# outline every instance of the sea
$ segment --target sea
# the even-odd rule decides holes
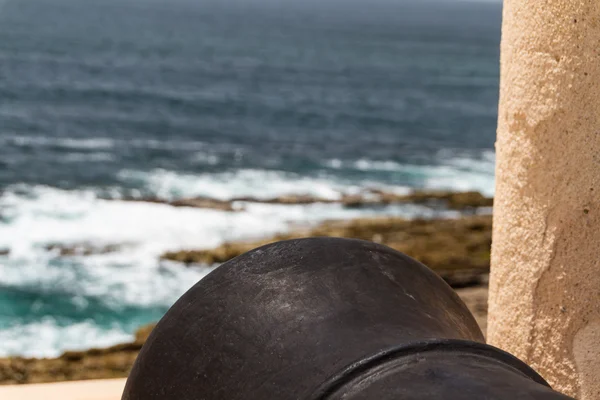
[[[268,198],[288,194],[308,194],[331,199],[370,188],[406,193],[416,189],[475,190],[493,196],[498,87],[501,2],[444,0],[0,0],[0,356],[53,357],[64,351],[100,347],[128,341],[139,326],[158,320],[178,297],[215,266],[188,267],[159,260],[163,251],[213,247],[227,241],[251,239],[288,231],[292,226],[365,216],[394,215],[410,218],[435,216],[444,211],[413,205],[350,210],[335,204],[292,205],[248,204],[241,213],[174,207],[164,204],[124,201],[133,198],[173,199],[202,196],[225,200],[241,196]],[[62,255],[57,247],[79,245],[117,247],[106,254]]]

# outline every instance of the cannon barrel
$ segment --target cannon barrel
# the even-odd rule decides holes
[[[416,260],[385,246],[365,241],[333,238],[312,238],[280,242],[255,249],[224,264],[205,277],[180,298],[157,325],[144,346],[130,374],[122,400],[293,400],[347,399],[351,400],[426,399],[570,399],[552,390],[536,372],[513,356],[485,344],[483,336],[473,317],[453,290],[437,275]]]

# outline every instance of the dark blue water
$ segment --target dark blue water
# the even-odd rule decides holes
[[[235,215],[205,210],[172,209],[166,206],[101,200],[125,195],[169,197],[204,195],[227,199],[237,195],[272,196],[284,193],[314,193],[325,197],[364,187],[474,189],[493,193],[494,142],[497,111],[501,3],[452,1],[260,0],[198,1],[190,0],[0,0],[0,249],[10,254],[0,256],[0,354],[53,355],[64,349],[108,344],[127,339],[137,325],[159,318],[169,305],[207,270],[188,270],[158,263],[159,253],[169,249],[212,246],[230,240],[283,231],[290,224],[360,216],[335,206],[293,207],[255,206]],[[115,254],[65,258],[45,249],[48,244],[82,243],[127,245]],[[425,209],[406,208],[387,211],[403,215],[428,215]]]
[[[293,172],[304,175],[331,174],[350,179],[372,178],[402,185],[419,185],[400,173],[327,169],[322,162],[333,159],[352,162],[363,158],[417,165],[440,165],[439,152],[448,150],[477,158],[483,151],[493,149],[497,104],[500,3],[375,1],[369,3],[349,1],[300,2],[259,0],[216,2],[184,0],[165,1],[151,0],[23,0],[6,2],[0,12],[0,187],[18,182],[53,185],[68,188],[123,184],[115,177],[121,169],[146,170],[158,168],[181,172],[200,173],[252,168]],[[198,158],[199,150],[214,157]],[[66,157],[75,152],[81,157]]]

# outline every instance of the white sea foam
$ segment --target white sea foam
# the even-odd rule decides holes
[[[23,186],[16,191],[7,190],[0,200],[4,218],[10,223],[0,224],[0,248],[11,249],[11,258],[27,259],[46,243],[61,243],[128,244],[124,250],[126,254],[146,253],[152,258],[167,250],[194,247],[213,247],[227,240],[268,235],[286,230],[289,223],[314,222],[330,218],[349,218],[367,214],[392,213],[408,216],[425,215],[432,211],[427,208],[409,205],[381,210],[351,210],[334,204],[290,205],[245,204],[245,211],[230,213],[207,209],[177,208],[166,205],[141,202],[127,202],[99,199],[93,190],[68,191],[44,186],[33,186],[25,193]]]
[[[136,148],[147,149],[182,150],[191,151],[205,149],[206,143],[199,141],[176,141],[149,139],[126,139],[104,138],[85,138],[57,137],[18,135],[16,134],[12,136],[7,135],[0,138],[0,144],[10,144],[16,146],[53,147],[68,149],[80,150],[109,149],[124,145]]]
[[[363,216],[387,215],[432,217],[440,213],[424,206],[402,205],[370,210],[346,209],[337,204],[281,205],[242,203],[243,211],[231,213],[205,209],[177,208],[162,204],[101,199],[94,189],[69,191],[43,186],[16,185],[6,189],[1,196],[0,249],[10,250],[9,256],[0,256],[0,287],[30,292],[61,295],[84,305],[89,301],[97,301],[117,315],[124,308],[143,309],[168,307],[191,286],[209,272],[210,268],[186,268],[159,260],[161,253],[171,250],[214,247],[227,241],[261,237],[287,231],[292,224],[315,224],[326,219],[345,219]],[[357,191],[359,187],[318,176],[304,177],[277,171],[245,170],[215,174],[184,174],[163,170],[145,172],[128,170],[120,172],[119,177],[126,186],[140,187],[159,197],[168,198],[204,195],[224,199],[245,196],[269,198],[285,194],[304,193],[326,198],[339,198],[341,194]],[[36,356],[52,356],[64,350],[108,345],[130,339],[133,332],[119,324],[106,328],[89,319],[70,326],[62,326],[50,316],[31,323],[11,324],[0,330],[0,355],[17,354]],[[389,162],[377,163],[361,160],[352,164],[353,168],[377,168],[415,175],[424,187],[467,190],[478,189],[490,194],[493,190],[493,152],[479,159],[454,156],[448,157],[442,166],[408,166]],[[58,258],[56,251],[49,251],[46,246],[54,243],[65,245],[87,243],[97,247],[114,244],[122,246],[112,253]],[[405,191],[401,186],[388,190]],[[450,217],[458,214],[447,212]]]
[[[378,170],[381,171],[396,171],[402,169],[402,165],[393,161],[373,161],[365,159],[361,159],[352,163],[356,169],[364,171]]]
[[[357,190],[357,186],[333,182],[329,179],[316,177],[303,177],[278,171],[270,171],[249,169],[213,174],[185,174],[159,169],[147,172],[128,170],[122,171],[118,176],[124,183],[141,185],[146,189],[160,197],[168,199],[176,197],[205,196],[226,200],[238,197],[251,196],[258,198],[269,198],[287,194],[309,194],[324,198],[333,199],[339,198],[342,192]]]
[[[8,189],[0,199],[0,204],[5,222],[0,224],[0,248],[10,250],[9,256],[0,256],[0,286],[29,292],[61,295],[83,304],[94,299],[113,312],[126,308],[168,307],[191,286],[209,272],[211,268],[188,268],[159,261],[160,254],[169,250],[214,247],[226,241],[261,237],[287,231],[292,224],[314,224],[325,219],[344,219],[368,215],[433,216],[435,212],[423,206],[407,205],[378,210],[350,210],[334,204],[292,205],[244,204],[244,211],[233,213],[202,209],[171,207],[167,205],[137,202],[102,200],[91,190],[66,191],[50,187],[21,185]],[[65,349],[108,345],[130,339],[132,332],[116,325],[107,330],[90,320],[66,328],[49,319],[40,322],[12,325],[0,331],[0,355],[21,354],[36,356],[55,355]],[[86,243],[99,247],[112,244],[123,245],[117,251],[105,254],[57,258],[56,251],[48,251],[46,245],[54,243],[64,245]],[[265,182],[271,195],[282,189],[272,182]],[[333,194],[333,189],[317,189],[320,194]],[[284,185],[284,189],[296,192],[299,188]],[[234,190],[229,195],[246,193]],[[315,188],[307,183],[306,188]]]
[[[11,137],[5,137],[2,141],[18,146],[52,146],[69,149],[108,149],[114,147],[115,141],[109,138],[90,138],[86,139],[80,138],[62,138],[39,136],[13,136]]]
[[[424,183],[425,187],[431,189],[444,189],[458,191],[477,190],[488,196],[493,196],[495,188],[495,153],[491,151],[482,152],[481,158],[475,158],[463,156],[454,156],[446,158],[439,166],[424,167],[428,175]]]
[[[440,152],[438,156],[439,165],[426,165],[404,164],[393,161],[381,161],[365,159],[361,159],[354,161],[343,161],[335,158],[324,163],[326,167],[338,170],[343,169],[353,169],[361,171],[381,171],[401,174],[401,180],[409,180],[413,182],[413,187],[418,188],[460,191],[476,190],[488,195],[493,195],[494,187],[495,152],[491,151],[482,152],[480,157],[457,155],[450,152]]]
[[[37,322],[16,325],[6,328],[0,329],[0,356],[19,355],[27,357],[54,357],[66,350],[82,350],[90,348],[90,344],[100,347],[109,346],[116,343],[125,342],[131,339],[130,335],[125,332],[117,326],[106,329],[101,328],[91,320],[65,326],[61,326],[57,321],[51,318],[45,318]]]

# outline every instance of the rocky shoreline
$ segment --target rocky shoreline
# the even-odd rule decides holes
[[[218,203],[198,199],[169,202],[136,199],[131,201],[153,201],[180,207],[216,208],[222,211],[238,211],[240,202],[262,202],[272,204],[310,204],[318,202],[338,203],[346,207],[369,207],[402,203],[422,204],[461,211],[464,216],[456,219],[423,219],[409,220],[395,217],[375,218],[363,218],[346,221],[326,221],[313,228],[303,229],[257,241],[225,243],[217,248],[169,252],[162,255],[161,259],[182,263],[182,268],[202,264],[216,264],[224,262],[251,249],[274,241],[311,236],[332,236],[364,239],[384,244],[407,254],[424,263],[435,271],[458,292],[485,332],[487,313],[487,281],[489,272],[492,219],[491,215],[476,215],[480,207],[490,207],[493,200],[476,193],[419,192],[404,196],[371,191],[367,194],[352,198],[347,196],[339,200],[318,199],[308,196],[290,196],[265,200],[242,198],[226,202],[210,199]],[[69,351],[57,358],[43,359],[16,357],[0,359],[0,384],[37,383],[59,381],[126,377],[138,353],[153,327],[149,325],[138,330],[134,341],[102,349],[92,349],[84,351]],[[60,256],[83,255],[115,251],[117,244],[94,248],[84,243],[72,247],[55,245],[50,249]]]
[[[187,250],[164,253],[162,259],[183,263],[187,265],[202,264],[219,264],[225,262],[254,248],[277,241],[305,237],[326,236],[356,238],[384,244],[415,258],[434,270],[454,288],[478,285],[489,270],[492,220],[490,215],[468,216],[456,219],[423,219],[409,220],[401,218],[365,218],[348,221],[327,221],[312,229],[283,234],[260,241],[226,243],[214,249],[202,250]]]
[[[368,189],[356,194],[346,194],[337,199],[331,199],[307,195],[288,195],[271,198],[243,197],[234,198],[229,200],[223,200],[207,197],[201,197],[185,198],[171,201],[157,198],[128,198],[119,200],[134,202],[144,202],[169,205],[175,207],[185,207],[211,209],[221,211],[235,212],[244,210],[244,203],[253,203],[279,205],[306,205],[319,203],[324,204],[339,204],[346,208],[360,208],[377,207],[401,204],[418,204],[442,207],[452,210],[467,211],[483,207],[493,207],[493,198],[484,196],[478,192],[419,191],[408,194],[399,194],[373,189]]]
[[[134,341],[101,349],[91,349],[83,351],[68,351],[56,358],[33,358],[15,357],[0,359],[0,385],[42,383],[79,380],[123,378],[127,376],[138,354],[151,331],[154,325],[149,325],[141,328],[136,332]]]

